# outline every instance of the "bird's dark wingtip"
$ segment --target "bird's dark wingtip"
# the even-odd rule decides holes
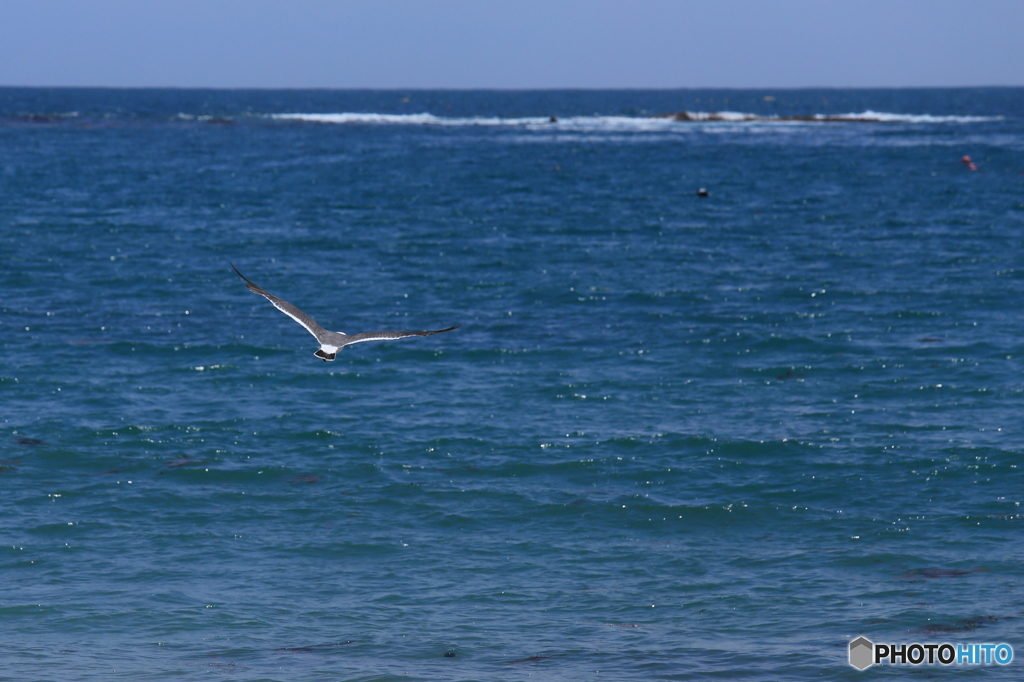
[[[252,282],[241,273],[233,264],[229,262],[232,268],[239,277],[246,283],[248,288],[256,293],[261,293],[262,295],[262,290],[259,290],[259,287]]]

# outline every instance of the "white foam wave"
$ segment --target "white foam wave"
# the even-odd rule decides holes
[[[1001,116],[981,116],[955,115],[939,116],[927,114],[897,114],[868,110],[858,114],[846,114],[834,115],[830,117],[835,119],[868,120],[882,122],[923,123],[970,123],[999,121],[1005,118]]]
[[[959,123],[972,123],[1002,120],[1003,117],[969,116],[939,116],[927,114],[900,114],[869,111],[859,113],[795,116],[767,116],[731,111],[709,112],[678,112],[653,116],[577,116],[564,118],[546,117],[441,117],[429,113],[393,114],[344,112],[340,113],[290,113],[270,114],[269,118],[276,120],[326,124],[429,126],[464,127],[468,126],[491,127],[510,127],[587,132],[664,132],[695,124],[765,124],[805,124],[859,122],[926,124]]]
[[[563,118],[543,117],[440,117],[428,113],[406,114],[352,113],[296,113],[292,114],[273,114],[269,117],[276,120],[286,120],[315,123],[334,124],[391,125],[420,125],[461,127],[468,126],[491,127],[550,128],[564,130],[666,130],[676,123],[667,119],[650,117],[604,116],[583,116]]]
[[[683,111],[659,115],[677,122],[750,122],[775,123],[863,122],[888,123],[970,123],[1003,120],[1001,116],[988,117],[982,116],[938,116],[926,114],[900,114],[868,110],[858,113],[795,115],[776,115],[764,116],[755,114],[738,112],[695,112]]]
[[[491,117],[449,118],[439,117],[429,113],[409,114],[347,113],[326,113],[322,114],[310,113],[298,113],[294,114],[273,114],[269,117],[278,120],[292,120],[305,122],[339,124],[416,125],[459,126],[475,125],[484,126],[517,126],[548,122],[549,118],[503,118]]]

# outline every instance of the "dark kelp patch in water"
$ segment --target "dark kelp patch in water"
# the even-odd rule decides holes
[[[982,572],[988,572],[988,569],[982,568],[977,568],[968,570],[923,568],[921,569],[913,569],[899,576],[900,579],[907,579],[911,580],[924,578],[929,579],[960,577]]]
[[[355,639],[342,642],[330,643],[306,646],[284,647],[277,648],[273,650],[276,653],[312,654],[315,653],[330,653],[339,648],[350,644],[355,643]]]
[[[959,620],[951,624],[931,624],[911,631],[911,633],[916,634],[934,635],[938,634],[959,633],[969,632],[984,627],[989,623],[997,622],[999,618],[995,616],[987,615],[989,616],[979,616],[974,618]]]

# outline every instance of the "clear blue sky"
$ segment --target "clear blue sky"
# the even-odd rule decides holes
[[[1024,1],[1018,0],[391,0],[0,0],[0,85],[93,86],[401,88],[604,88],[1024,85]]]

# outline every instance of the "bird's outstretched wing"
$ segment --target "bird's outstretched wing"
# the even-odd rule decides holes
[[[312,318],[293,305],[259,287],[246,278],[232,263],[231,265],[233,269],[246,283],[247,288],[251,291],[264,297],[272,303],[275,307],[298,323],[313,335],[321,343],[329,332],[322,327]]]
[[[345,345],[368,341],[399,339],[414,336],[426,336],[451,331],[458,328],[461,325],[456,325],[445,329],[429,331],[391,331],[369,332],[347,335],[344,340]]]

